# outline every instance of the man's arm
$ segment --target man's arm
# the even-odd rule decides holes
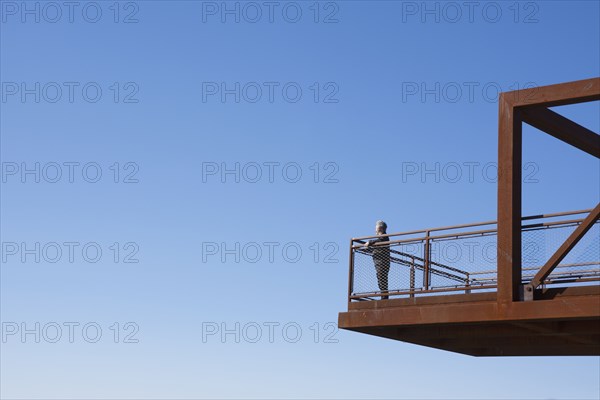
[[[381,236],[383,237],[378,237],[378,238],[367,241],[366,246],[369,246],[379,242],[384,242],[389,240],[384,238],[386,237]]]

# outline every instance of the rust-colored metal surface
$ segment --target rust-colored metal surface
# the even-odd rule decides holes
[[[594,251],[590,252],[597,259],[565,259],[592,228],[598,237],[600,205],[592,204],[593,209],[562,213],[525,217],[521,216],[522,122],[527,123],[588,154],[600,158],[600,135],[552,111],[546,107],[600,100],[600,78],[585,80],[504,93],[499,97],[498,194],[498,220],[494,221],[391,234],[389,241],[375,245],[389,247],[390,261],[396,269],[396,281],[384,293],[369,286],[369,279],[361,269],[375,252],[364,244],[371,236],[351,239],[348,296],[348,311],[339,314],[339,328],[475,356],[600,355],[600,261]],[[496,264],[493,271],[447,264],[432,256],[432,245],[443,241],[473,239],[496,241]],[[554,252],[535,266],[523,256],[523,240],[552,232],[563,232]],[[600,240],[595,236],[585,246],[597,246]]]

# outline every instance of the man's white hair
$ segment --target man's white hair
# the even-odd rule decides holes
[[[378,220],[376,223],[376,228],[383,230],[385,233],[387,230],[387,224],[382,220]]]

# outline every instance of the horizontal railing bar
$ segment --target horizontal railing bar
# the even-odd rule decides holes
[[[470,227],[489,225],[496,224],[496,221],[489,221],[487,222],[478,223],[474,224],[470,224],[458,225],[450,227],[444,227],[412,231],[386,234],[385,236],[400,236],[421,233],[425,233],[427,232],[456,229]],[[355,238],[351,239],[354,241],[376,238],[380,236],[374,235],[376,236],[367,236]]]
[[[428,238],[432,241],[435,241],[437,239],[454,238],[458,239],[460,237],[478,236],[486,233],[490,233],[497,232],[497,229],[488,229],[486,230],[482,230],[466,232],[457,233],[440,235],[435,236],[431,236]]]
[[[497,235],[497,229],[486,231],[477,231],[473,234],[468,234],[464,235],[460,234],[452,234],[448,237],[436,236],[431,239],[432,242],[442,242],[455,240],[459,240],[467,238],[473,238],[493,236]]]
[[[594,269],[590,270],[580,270],[569,272],[567,271],[551,275],[552,278],[556,278],[561,276],[572,275],[590,275],[594,276],[596,275],[600,276],[600,269]],[[524,283],[530,278],[534,277],[534,274],[528,274],[521,276]],[[484,280],[497,280],[493,277],[489,277],[487,278],[478,278]],[[482,275],[479,273],[471,273],[470,276],[477,275]],[[477,281],[477,277],[473,279],[472,278],[470,282]]]
[[[600,281],[600,273],[593,271],[584,271],[580,273],[573,273],[561,275],[552,278],[547,280],[542,283],[544,285],[554,284],[562,282],[568,282],[573,281],[573,277],[579,277],[574,281]],[[483,283],[490,284],[496,284],[498,279],[493,279],[484,279],[471,281],[471,284],[475,284],[478,285]],[[523,277],[522,284],[528,283],[528,282],[535,276],[531,275],[527,277]],[[475,286],[464,286],[465,289]]]
[[[593,282],[600,281],[600,278],[581,278],[577,279],[558,279],[547,281],[542,282],[542,285],[552,285],[566,283],[574,283],[589,282]]]
[[[578,225],[584,220],[582,219],[578,219],[576,220],[558,221],[554,221],[536,224],[524,225],[521,227],[522,231],[524,230],[528,232],[533,231],[540,230],[546,228],[554,227],[558,225],[561,227],[563,226]],[[538,228],[540,229],[533,229]]]
[[[560,268],[565,268],[581,266],[598,265],[600,265],[600,261],[593,261],[595,262],[575,263],[561,264],[556,267],[557,269]],[[468,274],[472,275],[475,275],[497,273],[497,270],[490,270],[486,271],[481,271],[471,272]],[[538,267],[530,267],[522,268],[523,271],[540,270],[538,269],[542,267],[540,266],[536,266]]]
[[[596,270],[588,270],[586,271],[580,271],[560,274],[557,276],[551,276],[551,279],[546,280],[541,284],[547,285],[551,284],[555,284],[563,282],[570,282],[593,281],[600,281],[600,271]],[[471,281],[471,283],[485,282],[490,284],[497,283],[497,279],[491,278],[486,279],[476,280]],[[534,275],[528,275],[522,277],[522,284],[528,283],[532,278],[533,280]],[[573,277],[578,277],[578,279],[573,280]],[[465,286],[466,289],[470,286]]]
[[[581,275],[596,276],[596,275],[600,277],[600,270],[594,269],[596,270],[588,270],[568,272],[564,272],[559,274],[552,275],[548,278],[551,279],[557,279],[562,276],[573,275]],[[531,278],[535,276],[536,275],[530,274],[529,274],[522,277],[524,281]]]
[[[403,289],[389,290],[386,292],[377,291],[375,292],[356,292],[352,294],[355,296],[379,296],[388,294],[392,295],[405,294],[427,294],[432,292],[445,291],[461,291],[475,289],[488,289],[496,287],[496,285],[485,285],[467,286],[449,285],[444,286],[437,286],[433,289],[425,289],[421,287],[416,288],[412,289]]]
[[[589,213],[593,210],[591,209],[586,209],[584,210],[572,211],[555,213],[545,214],[535,215],[522,217],[522,220],[529,220],[534,219],[549,218],[563,216],[580,214]]]
[[[439,239],[450,238],[462,238],[472,236],[477,236],[489,233],[493,233],[497,232],[497,229],[489,229],[485,230],[480,230],[447,234],[432,236],[426,236],[381,242],[375,243],[369,246],[385,246],[395,244],[409,243],[422,242],[428,239],[431,241],[435,241]],[[584,219],[577,219],[579,220],[555,221],[538,224],[522,226],[522,230],[529,232],[548,228],[549,227],[559,227],[572,225],[581,223]],[[365,247],[363,243],[358,245],[353,245],[352,248],[356,248]],[[393,236],[396,234],[387,234],[384,236]],[[377,238],[381,236],[372,236],[368,238]],[[360,241],[356,239],[353,239],[353,241]],[[596,224],[600,224],[599,220]]]
[[[425,229],[394,233],[387,234],[387,236],[397,236],[413,234],[447,230],[457,229],[469,227],[482,226],[488,225],[497,224],[497,221],[489,221],[458,225]],[[549,218],[572,215],[587,213],[591,212],[591,208],[586,210],[582,210],[545,214],[535,215],[522,217],[522,220],[531,220],[536,219]],[[376,235],[374,236],[368,236],[358,237],[351,239],[355,241],[375,238],[379,237]]]
[[[556,267],[558,268],[567,268],[580,266],[599,265],[600,265],[600,262],[587,262],[583,263],[577,263],[561,264]],[[539,267],[530,267],[524,268],[522,269],[528,271],[535,270],[540,270],[538,269],[542,267],[537,266]]]
[[[388,291],[384,293],[380,292],[373,292],[355,293],[351,295],[352,300],[366,297],[379,297],[383,295],[391,296],[408,295],[421,295],[433,293],[456,291],[469,291],[490,289],[497,288],[497,285],[493,284],[482,285],[477,284],[475,285],[463,286],[447,287],[425,290],[418,289],[412,290],[404,290]],[[593,282],[599,281],[600,279],[596,277],[597,278],[583,278],[575,279],[569,278],[561,279],[557,279],[553,281],[545,281],[543,285],[552,285],[564,283],[570,283]]]
[[[490,285],[488,286],[472,286],[456,288],[432,289],[425,291],[426,290],[403,291],[389,291],[384,293],[380,292],[376,292],[358,293],[352,295],[351,298],[356,299],[367,297],[379,297],[383,295],[391,296],[408,295],[412,294],[416,295],[432,293],[445,292],[455,291],[476,290],[492,289],[498,287],[495,285]]]
[[[351,299],[358,299],[368,297],[393,296],[408,295],[423,295],[433,293],[457,291],[470,291],[490,289],[497,288],[497,285],[491,284],[479,285],[461,286],[424,290],[414,289],[416,290],[400,291],[375,292],[355,293],[350,296]],[[580,278],[578,279],[566,278],[564,279],[557,279],[553,281],[545,281],[543,285],[552,285],[564,283],[570,283],[593,282],[600,281],[600,278]]]

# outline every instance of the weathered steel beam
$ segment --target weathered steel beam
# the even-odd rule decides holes
[[[511,307],[504,307],[495,301],[489,301],[443,304],[420,306],[380,308],[378,309],[349,311],[339,314],[338,324],[340,328],[345,329],[410,325],[466,323],[485,323],[505,321],[579,319],[600,318],[600,304],[597,296],[564,296],[554,300],[512,303]]]
[[[520,299],[521,269],[521,189],[522,135],[522,122],[520,113],[502,92],[499,101],[498,173],[498,206],[497,210],[498,218],[498,244],[497,248],[498,276],[498,294],[497,299],[499,303],[506,305]]]
[[[524,122],[538,129],[551,135],[556,138],[600,159],[600,135],[576,123],[553,111],[543,107],[524,107],[522,113]]]
[[[475,340],[480,339],[489,340],[499,338],[512,338],[538,336],[536,337],[550,336],[557,337],[575,335],[581,336],[600,335],[600,320],[584,320],[519,322],[483,323],[467,324],[436,325],[428,326],[426,330],[421,326],[411,326],[391,328],[382,328],[381,331],[386,330],[390,333],[408,340],[423,340],[459,337],[466,340]],[[590,343],[600,346],[600,342]]]
[[[534,104],[548,107],[572,104],[600,100],[600,78],[589,79],[558,84],[531,88],[502,93],[505,99],[514,107],[520,107]]]

